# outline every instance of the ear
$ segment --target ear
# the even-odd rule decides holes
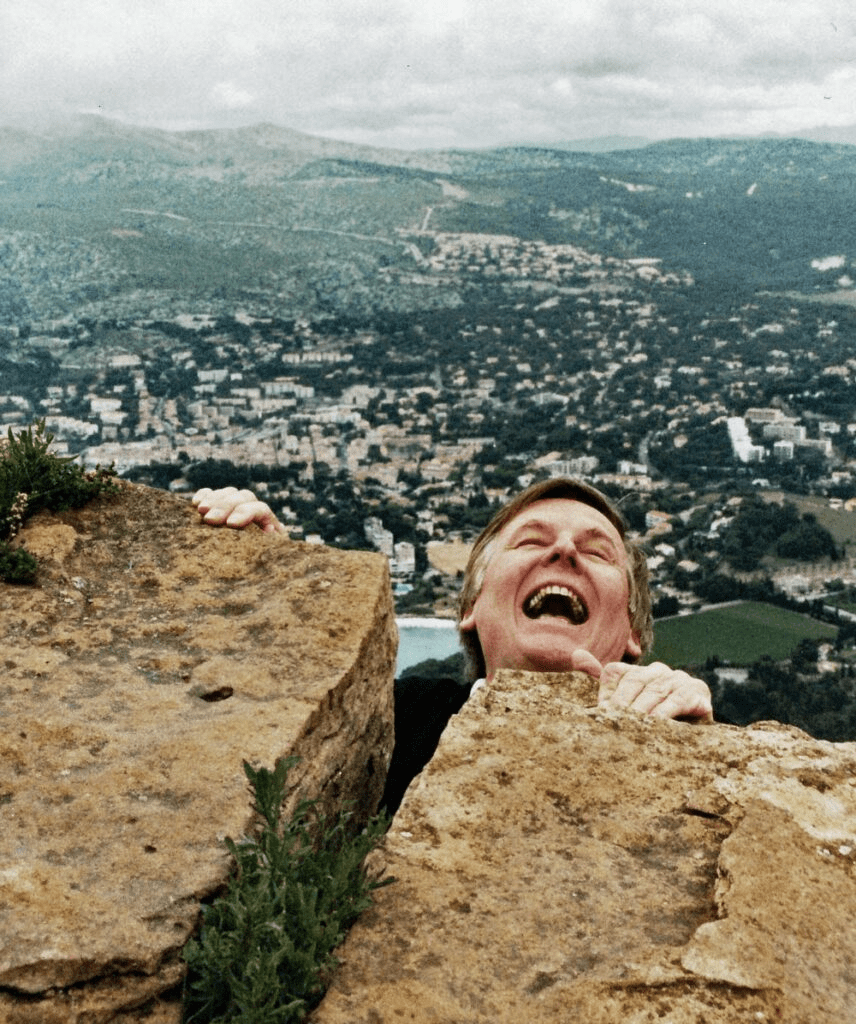
[[[471,606],[467,613],[463,615],[459,622],[458,627],[461,632],[466,632],[475,631],[476,627],[474,608],[474,606]]]
[[[637,630],[632,630],[628,639],[625,651],[624,660],[635,663],[639,660],[642,654],[642,649]]]

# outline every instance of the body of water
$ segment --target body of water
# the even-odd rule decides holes
[[[399,646],[396,670],[396,676],[404,669],[431,658],[444,659],[461,651],[455,621],[446,619],[410,618],[398,618],[396,622],[399,633]]]

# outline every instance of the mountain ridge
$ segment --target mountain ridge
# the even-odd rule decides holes
[[[3,143],[0,160],[5,167],[19,165],[26,156],[10,160],[10,148],[39,147],[42,152],[75,144],[115,141],[137,148],[147,143],[153,150],[187,156],[230,156],[237,150],[246,156],[255,154],[269,158],[276,152],[297,152],[308,156],[346,159],[400,166],[431,168],[447,166],[468,156],[475,160],[499,159],[512,153],[549,154],[560,161],[577,157],[620,153],[652,149],[661,151],[676,145],[698,148],[733,144],[749,145],[786,141],[801,142],[823,146],[856,147],[856,125],[839,129],[823,127],[791,135],[771,133],[754,136],[679,137],[652,139],[640,136],[606,136],[548,144],[522,144],[470,149],[452,148],[407,150],[351,143],[303,132],[270,122],[261,122],[241,127],[171,130],[135,125],[96,114],[79,114],[64,121],[57,121],[39,130],[0,125],[0,139]],[[852,138],[854,142],[840,142],[831,137],[836,133]]]
[[[173,132],[124,124],[98,115],[84,115],[51,130],[0,129],[0,325],[20,326],[69,315],[124,317],[204,305],[225,312],[246,304],[302,316],[330,311],[433,308],[461,302],[461,282],[447,278],[426,284],[425,265],[441,234],[488,234],[553,245],[574,245],[606,257],[660,260],[668,269],[720,287],[790,291],[834,290],[856,264],[856,227],[850,214],[856,169],[856,147],[794,138],[666,140],[635,148],[597,152],[531,147],[430,151],[384,150],[319,138],[267,123],[241,128]]]

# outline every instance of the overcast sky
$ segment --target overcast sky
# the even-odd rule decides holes
[[[355,0],[3,0],[0,9],[0,123],[20,123],[51,110],[95,112],[137,124],[167,128],[225,127],[268,122],[349,141],[404,148],[548,143],[618,134],[656,138],[802,131],[816,126],[856,124],[856,4],[849,0]]]

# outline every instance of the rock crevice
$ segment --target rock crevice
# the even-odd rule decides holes
[[[82,509],[33,517],[18,537],[41,561],[36,587],[0,587],[0,719],[0,1019],[22,1023],[115,1021],[175,986],[182,974],[180,951],[198,921],[200,901],[222,888],[231,868],[223,838],[245,834],[253,819],[242,761],[270,767],[286,754],[301,757],[290,777],[294,796],[317,798],[325,811],[351,800],[360,817],[373,812],[380,797],[393,739],[392,679],[397,643],[386,561],[382,556],[305,545],[257,531],[214,530],[203,525],[187,501],[151,489],[126,485],[119,496],[98,499]],[[180,1007],[163,1005],[163,1020],[179,1020]]]
[[[231,867],[223,841],[253,827],[242,761],[271,767],[281,756],[298,755],[290,798],[315,797],[330,811],[350,800],[361,817],[375,810],[392,747],[392,684],[396,639],[386,560],[379,556],[314,547],[259,532],[206,529],[185,501],[151,489],[129,486],[80,510],[33,518],[19,538],[41,561],[36,588],[0,587],[0,1020],[28,1024],[178,1024],[182,947],[198,921],[200,902],[222,888]],[[342,967],[314,1017],[316,1024],[482,1024],[584,1020],[588,1024],[731,1024],[735,1021],[835,1024],[851,1019],[856,977],[856,744],[828,744],[772,722],[746,729],[667,722],[595,707],[596,684],[586,676],[502,672],[452,719],[430,764],[412,785],[372,866],[398,879],[381,890],[340,951]]]
[[[434,758],[405,797],[383,846],[374,856],[399,881],[378,894],[377,905],[358,922],[342,949],[343,967],[313,1018],[315,1024],[384,1024],[403,1020],[452,1023],[586,1020],[587,1024],[684,1024],[787,1020],[791,1024],[838,1024],[852,1015],[856,942],[851,919],[856,902],[856,745],[821,743],[794,729],[771,725],[746,730],[727,726],[695,726],[592,707],[595,686],[588,677],[502,672],[450,722]]]

